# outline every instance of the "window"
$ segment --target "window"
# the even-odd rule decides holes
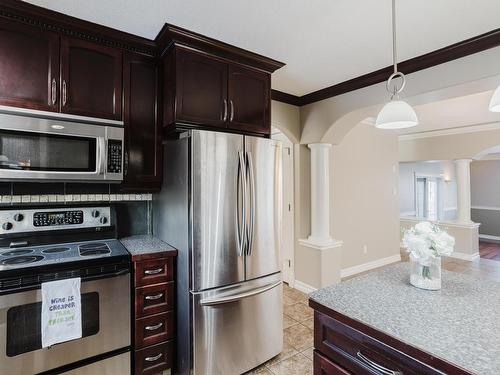
[[[416,216],[420,218],[425,218],[429,220],[436,220],[440,219],[439,208],[440,181],[441,177],[425,176],[421,176],[415,175],[415,192],[416,212]]]

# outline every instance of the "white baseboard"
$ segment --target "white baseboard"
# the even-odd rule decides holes
[[[500,236],[489,235],[483,234],[479,234],[479,238],[481,239],[490,240],[500,241]]]
[[[397,254],[392,256],[365,263],[356,266],[345,268],[341,270],[341,278],[348,277],[359,273],[364,272],[393,263],[401,261],[401,254]]]
[[[293,288],[294,288],[304,293],[308,294],[313,292],[317,290],[318,289],[307,284],[295,279]]]
[[[479,258],[480,256],[480,254],[479,253],[469,254],[455,251],[448,256],[449,257],[459,259],[467,261],[473,261]]]

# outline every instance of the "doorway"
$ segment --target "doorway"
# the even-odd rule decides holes
[[[282,200],[283,204],[282,211],[282,231],[281,252],[283,281],[292,287],[294,283],[294,194],[294,174],[293,151],[293,144],[287,136],[282,133],[279,129],[273,127],[271,138],[282,142],[282,177],[283,195]]]

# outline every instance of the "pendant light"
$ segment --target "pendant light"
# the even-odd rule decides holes
[[[395,0],[392,0],[392,25],[393,47],[393,64],[394,70],[388,79],[386,86],[387,91],[391,94],[391,101],[386,104],[379,113],[376,120],[375,127],[382,129],[399,129],[412,127],[418,125],[418,120],[415,112],[411,106],[404,101],[399,99],[399,93],[405,88],[405,75],[397,70],[396,28],[396,17]],[[401,87],[394,86],[391,90],[391,82],[396,78],[401,78]]]
[[[500,86],[498,86],[496,90],[494,92],[489,105],[489,110],[492,112],[500,112]]]

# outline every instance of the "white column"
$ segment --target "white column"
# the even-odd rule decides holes
[[[330,234],[330,173],[329,169],[331,144],[323,143],[315,143],[307,145],[311,152],[311,233],[307,240],[300,240],[301,244],[320,249],[325,249],[342,245],[342,243],[333,239]]]
[[[461,223],[466,224],[472,223],[471,216],[471,204],[470,181],[470,164],[473,159],[459,159],[455,161],[456,174],[457,188],[457,222]]]
[[[321,143],[308,144],[308,147],[311,151],[311,234],[308,239],[312,242],[318,243],[326,243],[331,242],[330,229],[330,211],[329,196],[330,192],[329,183],[329,153],[331,148],[331,144]]]

